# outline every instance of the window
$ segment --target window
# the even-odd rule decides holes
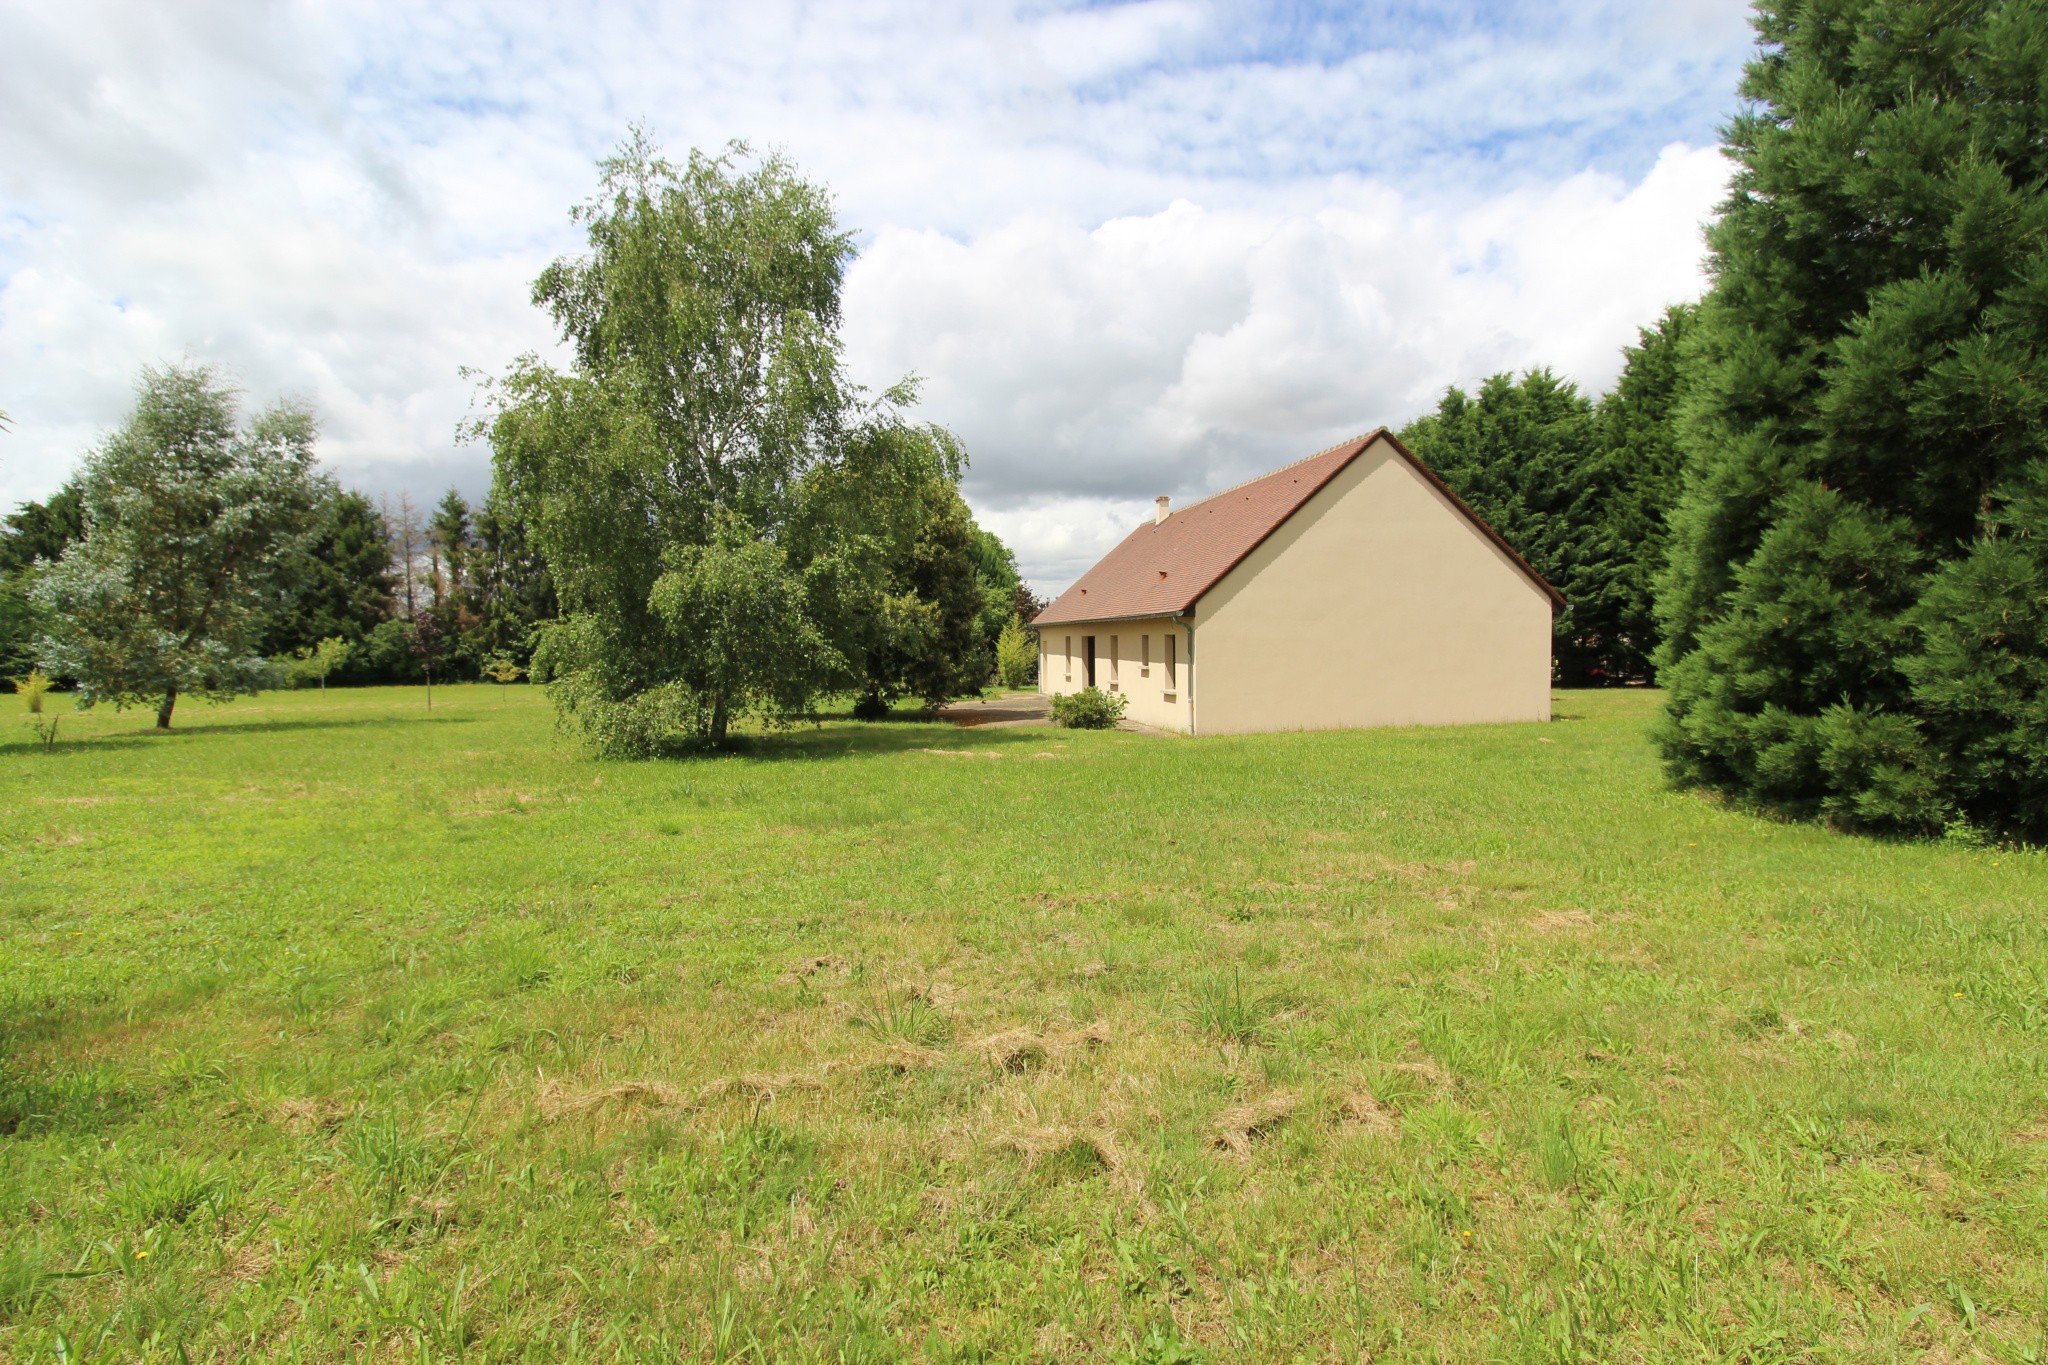
[[[1142,634],[1141,640],[1140,677],[1146,677],[1150,675],[1150,638],[1149,634]]]
[[[1112,634],[1109,638],[1109,686],[1112,691],[1119,690],[1119,637]]]
[[[1177,636],[1170,633],[1164,637],[1164,660],[1165,678],[1164,689],[1166,693],[1170,694],[1176,691],[1176,668]]]
[[[1064,652],[1065,666],[1064,671],[1065,681],[1071,682],[1072,678],[1073,644],[1072,636],[1064,636]]]

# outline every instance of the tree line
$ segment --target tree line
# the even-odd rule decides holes
[[[0,676],[12,681],[40,669],[96,700],[157,706],[167,726],[179,694],[222,697],[267,684],[355,685],[521,676],[530,662],[536,627],[556,611],[552,583],[516,514],[495,494],[475,509],[453,488],[424,518],[407,496],[382,505],[317,470],[313,414],[288,405],[245,419],[235,389],[204,365],[146,370],[131,417],[46,501],[29,501],[0,521]]]
[[[1625,364],[1616,386],[1596,402],[1546,368],[1490,376],[1473,395],[1454,385],[1432,411],[1403,428],[1399,437],[1567,598],[1568,607],[1554,621],[1553,662],[1557,681],[1571,687],[1651,682],[1661,636],[1653,601],[1653,584],[1666,556],[1666,516],[1676,501],[1682,474],[1676,431],[1680,349],[1698,313],[1692,305],[1675,305],[1624,351]]]

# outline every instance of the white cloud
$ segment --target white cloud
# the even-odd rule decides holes
[[[880,233],[848,277],[849,352],[858,369],[878,380],[909,370],[926,376],[926,411],[963,435],[974,458],[968,493],[1049,586],[1071,576],[1149,512],[1152,495],[1195,496],[1378,425],[1399,425],[1434,403],[1444,384],[1547,364],[1594,392],[1609,385],[1636,327],[1701,289],[1698,226],[1722,191],[1726,171],[1717,151],[1673,144],[1638,186],[1590,173],[1541,191],[1519,191],[1455,212],[1415,202],[1389,188],[1361,182],[1331,187],[1324,206],[1308,211],[1211,211],[1180,201],[1153,215],[1113,220],[1092,231],[1043,220],[1016,223],[963,243],[926,230]]]
[[[1709,144],[1745,47],[1741,0],[1520,10],[1491,5],[1267,10],[1180,0],[1101,6],[885,0],[869,6],[494,4],[247,5],[0,2],[0,403],[15,423],[0,439],[0,504],[46,493],[124,409],[139,365],[183,356],[224,362],[258,400],[297,393],[320,408],[329,461],[371,489],[485,483],[485,454],[451,439],[470,396],[460,366],[495,367],[552,339],[527,290],[542,263],[577,244],[565,210],[593,186],[592,161],[640,119],[673,151],[739,136],[785,150],[835,191],[864,248],[847,284],[848,354],[863,380],[928,375],[926,414],[961,431],[975,456],[969,496],[1045,584],[1070,576],[1164,490],[1185,497],[1358,428],[1412,416],[1447,383],[1537,362],[1603,385],[1636,324],[1697,288],[1698,225],[1723,176]]]

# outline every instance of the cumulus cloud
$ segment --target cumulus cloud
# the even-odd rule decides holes
[[[1264,9],[1191,0],[1105,5],[895,0],[864,6],[559,4],[134,5],[0,0],[0,403],[15,423],[0,439],[0,503],[46,494],[124,409],[139,365],[183,356],[224,363],[258,400],[299,395],[323,413],[326,456],[349,481],[376,491],[484,486],[486,456],[452,439],[471,392],[459,372],[553,343],[526,291],[542,263],[578,245],[564,210],[592,188],[592,164],[638,119],[672,150],[739,137],[781,148],[834,191],[863,248],[847,286],[849,360],[868,383],[924,373],[928,415],[961,431],[975,456],[969,497],[1048,587],[1081,568],[1162,490],[1188,496],[1363,426],[1413,415],[1447,383],[1543,362],[1597,388],[1637,323],[1698,288],[1698,227],[1722,181],[1710,144],[1746,46],[1740,0],[1522,8],[1483,1]]]
[[[1185,201],[1088,230],[1048,220],[1023,221],[963,242],[926,229],[880,233],[848,277],[849,354],[864,373],[921,373],[929,411],[963,435],[974,459],[967,490],[985,520],[1026,550],[1037,577],[1052,585],[1073,576],[1148,511],[1152,495],[1195,496],[1378,425],[1399,425],[1432,404],[1446,383],[1471,383],[1494,371],[1548,365],[1595,392],[1610,383],[1637,325],[1701,289],[1699,224],[1723,190],[1726,169],[1717,151],[1672,144],[1638,185],[1594,172],[1450,213],[1369,181],[1330,186],[1322,207],[1300,211],[1207,210]]]

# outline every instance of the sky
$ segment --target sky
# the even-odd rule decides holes
[[[672,156],[738,139],[782,152],[830,191],[860,250],[845,281],[844,345],[851,377],[878,390],[913,372],[923,379],[921,416],[958,432],[972,460],[962,491],[1043,592],[1061,588],[1149,513],[1154,495],[1191,498],[1433,406],[1446,386],[1545,364],[1596,395],[1611,385],[1636,328],[1703,289],[1701,232],[1728,179],[1716,142],[1752,41],[1741,0],[1304,4],[1145,0],[1125,4],[873,3],[307,3],[0,0],[0,411],[0,506],[48,495],[127,410],[142,365],[183,360],[220,365],[257,406],[287,396],[317,409],[323,461],[346,483],[377,496],[487,490],[489,450],[457,438],[481,373],[559,344],[529,289],[544,264],[583,245],[567,211],[594,191],[597,161],[639,124]]]

